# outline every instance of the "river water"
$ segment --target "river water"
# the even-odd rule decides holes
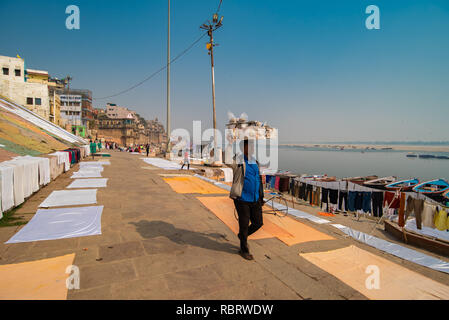
[[[449,181],[449,159],[431,159],[409,158],[405,156],[410,152],[405,151],[385,150],[369,150],[362,152],[359,150],[332,150],[316,148],[302,148],[286,147],[280,146],[278,151],[279,161],[279,169],[284,170],[288,170],[300,174],[304,173],[311,174],[326,174],[330,176],[335,176],[339,178],[359,176],[376,175],[380,177],[393,175],[400,179],[413,178],[417,178],[423,181],[439,178],[443,178]],[[448,153],[416,152],[416,154],[422,154],[449,155]]]

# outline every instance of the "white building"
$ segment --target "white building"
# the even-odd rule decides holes
[[[114,119],[136,119],[136,112],[132,111],[127,108],[118,106],[116,104],[108,103],[107,102],[106,109],[106,114],[109,118]]]
[[[30,110],[38,114],[45,119],[49,120],[50,112],[48,85],[39,83],[32,83],[26,82],[24,60],[20,58],[16,58],[4,56],[0,56],[0,95],[2,95],[16,103],[26,107]]]
[[[60,94],[60,116],[64,124],[77,125],[82,125],[82,95],[76,95]]]

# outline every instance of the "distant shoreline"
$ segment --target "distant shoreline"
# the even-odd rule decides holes
[[[280,143],[279,146],[295,147],[310,148],[319,148],[336,150],[360,150],[360,151],[369,149],[370,150],[386,150],[384,151],[393,150],[399,151],[420,152],[445,152],[449,153],[449,146],[445,145],[414,145],[384,144],[337,144],[339,143],[334,144],[326,143],[327,144],[317,143],[300,144],[298,143]]]

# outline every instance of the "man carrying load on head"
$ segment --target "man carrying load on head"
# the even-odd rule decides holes
[[[254,258],[249,252],[247,241],[248,237],[262,227],[263,223],[262,210],[264,194],[262,182],[260,175],[259,164],[253,156],[254,146],[254,141],[250,141],[246,139],[243,142],[243,156],[238,157],[234,155],[233,164],[227,165],[233,169],[233,181],[230,193],[230,197],[234,200],[235,207],[237,211],[239,220],[239,232],[238,236],[240,240],[240,255],[247,260],[253,260]]]

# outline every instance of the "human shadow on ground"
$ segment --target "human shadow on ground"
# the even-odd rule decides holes
[[[240,248],[229,243],[221,242],[217,241],[217,239],[227,239],[224,235],[217,233],[207,233],[195,232],[190,230],[178,228],[172,224],[162,221],[154,221],[142,220],[138,222],[129,222],[136,227],[136,231],[145,239],[150,239],[163,236],[175,243],[182,245],[186,244],[211,250],[220,251],[230,253],[236,253]]]

